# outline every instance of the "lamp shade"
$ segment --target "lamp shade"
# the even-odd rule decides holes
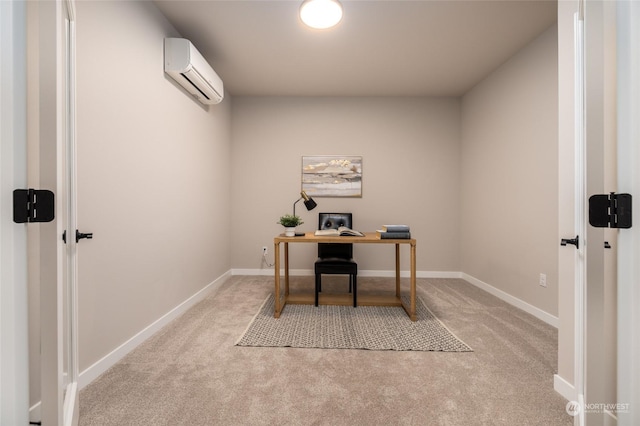
[[[304,203],[306,207],[309,211],[313,209],[317,206],[317,204],[312,198],[308,198],[310,199],[304,201]]]
[[[338,0],[305,0],[301,5],[299,13],[301,20],[308,26],[317,29],[324,29],[332,27],[336,25],[341,21],[343,14],[342,6]]]
[[[293,207],[293,214],[295,217],[295,209],[296,205],[300,200],[304,200],[305,207],[310,211],[310,210],[314,209],[317,205],[317,204],[312,198],[308,196],[304,190],[300,192],[300,198],[294,202]]]

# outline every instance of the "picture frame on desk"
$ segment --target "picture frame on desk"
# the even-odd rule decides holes
[[[331,155],[302,156],[302,190],[312,197],[339,197],[362,198],[362,156]]]

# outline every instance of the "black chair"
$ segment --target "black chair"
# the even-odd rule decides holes
[[[321,278],[322,274],[334,274],[349,275],[349,292],[353,292],[353,306],[357,307],[357,264],[353,259],[353,244],[333,243],[318,243],[318,258],[315,263],[315,306],[318,306],[319,292],[321,292]],[[341,226],[345,226],[353,229],[352,224],[352,213],[319,213],[319,229],[336,229]]]

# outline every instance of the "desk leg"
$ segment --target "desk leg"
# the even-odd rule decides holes
[[[280,302],[280,247],[278,242],[274,242],[274,266],[275,288],[275,308],[274,317],[279,319],[282,309]]]
[[[411,243],[411,258],[410,262],[411,266],[410,299],[411,299],[410,316],[412,321],[417,321],[416,310],[416,245]]]
[[[396,272],[395,270],[396,276],[396,297],[400,298],[401,296],[401,291],[400,270],[400,246],[399,244],[395,244],[395,264]]]
[[[285,297],[289,295],[289,249],[288,244],[286,241],[284,244],[284,260],[285,266],[284,264],[285,282]]]

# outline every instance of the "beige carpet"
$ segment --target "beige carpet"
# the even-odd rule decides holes
[[[273,291],[271,277],[232,277],[218,291],[162,330],[80,392],[80,425],[89,425],[482,425],[572,425],[572,418],[565,413],[565,401],[552,388],[557,362],[557,330],[461,280],[453,279],[418,279],[418,294],[437,317],[475,351],[466,353],[378,351],[240,347],[234,345],[269,293]],[[359,283],[359,292],[376,291],[394,286],[388,279],[362,277]],[[293,277],[292,287],[313,288],[313,277]],[[326,279],[322,290],[331,291],[332,284],[342,290],[346,285]]]

